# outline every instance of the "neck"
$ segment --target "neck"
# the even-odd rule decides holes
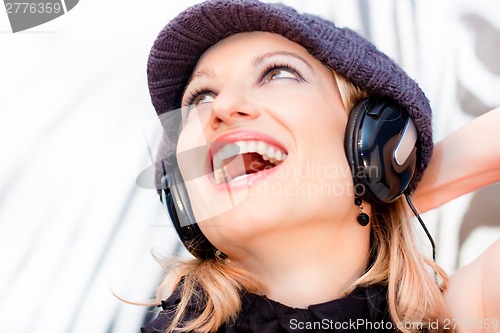
[[[370,236],[369,227],[360,227],[354,215],[350,220],[339,224],[326,222],[322,223],[312,223],[305,226],[261,234],[255,241],[250,240],[239,255],[232,257],[233,262],[259,277],[266,288],[266,297],[291,307],[304,308],[310,305],[321,303],[343,297],[346,289],[357,279],[362,275],[368,265]]]

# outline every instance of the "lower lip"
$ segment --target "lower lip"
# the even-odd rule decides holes
[[[271,175],[280,169],[286,161],[284,161],[278,165],[272,168],[261,171],[244,176],[240,176],[241,178],[219,184],[216,183],[214,173],[207,175],[217,191],[228,191],[229,189],[232,191],[241,189],[246,188],[251,185]]]

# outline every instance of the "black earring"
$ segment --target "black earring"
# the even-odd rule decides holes
[[[360,213],[357,217],[357,219],[358,223],[362,226],[366,226],[369,223],[370,219],[370,218],[363,210],[362,200],[361,199],[356,197],[354,201],[355,205],[360,207]]]

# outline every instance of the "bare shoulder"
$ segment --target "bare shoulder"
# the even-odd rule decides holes
[[[497,240],[485,253],[483,272],[483,296],[485,311],[485,317],[500,318],[500,240]]]
[[[472,263],[456,271],[450,278],[448,287],[446,291],[445,297],[453,318],[467,327],[462,327],[462,331],[467,332],[500,332],[500,240],[498,240]]]

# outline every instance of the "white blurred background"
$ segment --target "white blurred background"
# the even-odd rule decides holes
[[[143,302],[152,297],[162,272],[150,253],[153,248],[165,255],[182,251],[154,190],[142,189],[135,184],[135,177],[150,164],[142,127],[155,116],[146,85],[146,62],[150,47],[161,28],[181,10],[198,1],[157,1],[80,1],[74,9],[53,21],[13,35],[3,6],[0,15],[0,332],[30,333],[35,332],[137,332],[142,324],[151,320],[151,309],[124,303],[113,296],[112,291],[131,301]],[[334,20],[340,26],[349,26],[360,32],[393,58],[415,78],[426,92],[434,109],[434,134],[437,141],[456,128],[500,104],[500,2],[493,0],[360,0],[354,1],[290,0],[284,2],[302,11],[312,12]],[[467,195],[423,216],[438,243],[438,260],[449,273],[473,259],[500,235],[500,184],[495,184],[478,192]]]

